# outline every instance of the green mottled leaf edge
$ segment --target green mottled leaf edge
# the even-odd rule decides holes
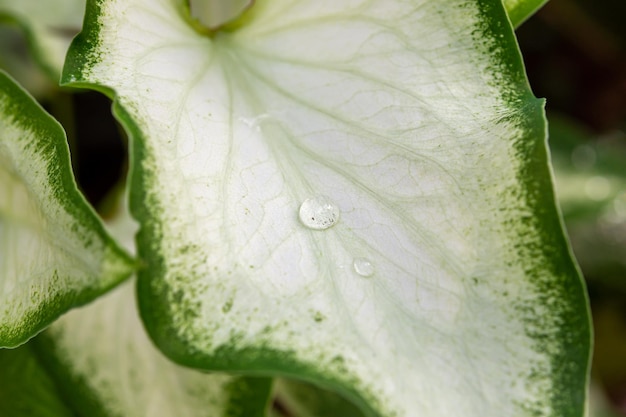
[[[61,399],[55,383],[43,369],[40,365],[32,349],[32,344],[28,343],[15,349],[0,349],[0,417],[72,417],[76,416]]]
[[[591,361],[592,339],[592,326],[588,295],[585,283],[572,251],[567,235],[554,188],[554,177],[551,166],[547,141],[548,136],[547,121],[543,110],[540,114],[524,119],[527,124],[525,128],[534,133],[531,137],[544,139],[540,141],[518,142],[515,147],[521,155],[527,155],[526,164],[521,164],[517,179],[523,183],[528,191],[528,203],[533,215],[520,220],[531,224],[540,232],[544,244],[540,250],[551,263],[542,267],[549,269],[553,277],[565,277],[567,281],[550,283],[563,288],[562,292],[567,294],[569,299],[569,310],[563,311],[559,319],[561,324],[558,338],[563,344],[553,355],[555,393],[560,393],[559,397],[553,399],[553,403],[561,409],[561,416],[583,416],[587,397]],[[507,78],[521,82],[523,76],[526,88],[530,92],[522,58],[514,33],[505,27],[506,13],[501,4],[487,0],[478,0],[488,25],[483,28],[483,33],[500,42],[501,49],[497,52],[498,57],[503,61],[508,63],[507,67],[519,76]],[[547,288],[542,293],[546,297],[535,302],[540,305],[549,305],[549,290],[553,288]],[[540,343],[542,336],[539,330],[532,337]],[[529,102],[520,104],[528,108]],[[541,323],[537,323],[537,330],[541,328]],[[534,309],[533,305],[525,308]]]
[[[95,237],[100,239],[109,253],[105,260],[115,264],[115,268],[106,272],[112,276],[100,277],[100,286],[79,291],[69,292],[63,296],[51,299],[39,308],[35,317],[29,317],[28,324],[17,331],[14,336],[0,341],[0,346],[11,347],[19,346],[41,331],[69,309],[86,304],[109,290],[130,276],[134,269],[138,266],[135,260],[114,241],[105,230],[103,225],[95,212],[78,189],[72,170],[65,133],[61,125],[53,118],[20,86],[5,72],[0,69],[0,91],[11,99],[6,105],[6,112],[13,116],[11,123],[27,127],[31,131],[39,133],[30,145],[47,156],[47,171],[53,197],[62,208],[79,223],[93,232]]]
[[[507,11],[510,20],[513,27],[517,28],[534,14],[543,6],[547,3],[548,0],[502,0]]]
[[[539,250],[551,263],[544,266],[556,277],[565,277],[562,281],[550,283],[550,290],[560,286],[568,296],[569,306],[557,320],[562,324],[559,334],[562,345],[552,353],[554,369],[554,392],[560,395],[552,401],[561,411],[560,416],[581,417],[585,406],[591,353],[591,325],[588,299],[585,286],[565,235],[562,219],[556,204],[546,140],[516,143],[516,149],[528,156],[525,165],[520,168],[518,179],[527,187],[530,209],[534,215],[519,220],[530,224],[540,231],[545,243]],[[241,371],[258,375],[282,375],[309,381],[326,379],[325,387],[336,390],[362,408],[367,415],[372,415],[371,407],[353,391],[332,381],[311,367],[298,363],[294,353],[275,351],[262,347],[237,351],[221,349],[207,362],[202,353],[175,341],[174,335],[164,332],[150,335],[159,347],[174,361],[186,366],[219,370]],[[501,1],[476,0],[484,17],[484,26],[474,33],[477,38],[493,40],[492,52],[499,62],[505,63],[506,70],[503,76],[514,87],[509,90],[519,93],[507,98],[510,102],[526,109],[528,116],[523,127],[534,133],[533,138],[547,138],[547,132],[542,103],[537,101],[530,90],[519,49],[506,12]],[[81,70],[100,61],[96,50],[100,28],[97,21],[102,0],[88,0],[83,30],[74,40],[68,52],[61,83],[103,92],[115,101],[115,93],[106,87],[90,84],[81,79]],[[140,185],[151,180],[142,170],[131,163],[131,179],[130,184],[131,210],[135,217],[145,222],[137,237],[141,258],[156,267],[163,264],[158,255],[147,250],[154,239],[158,239],[158,225],[147,216],[146,206],[155,203],[147,200]],[[142,134],[129,115],[118,103],[114,103],[114,112],[132,139],[131,160],[141,160],[142,150]],[[138,288],[140,304],[167,304],[167,300],[146,299],[140,278]],[[142,316],[144,322],[161,322],[163,318]],[[539,331],[531,336],[540,344],[543,336]],[[535,303],[546,305],[549,300],[547,296]],[[530,14],[517,14],[513,21],[520,23],[519,18]],[[142,308],[143,312],[156,310],[152,308]],[[532,309],[534,305],[518,307]],[[528,6],[525,11],[535,10]]]

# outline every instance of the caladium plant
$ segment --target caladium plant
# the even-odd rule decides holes
[[[546,149],[543,104],[530,91],[512,29],[543,2],[507,1],[511,17],[497,0],[259,0],[234,20],[222,25],[189,12],[214,8],[191,7],[181,0],[88,0],[83,26],[67,52],[60,83],[102,91],[114,100],[114,112],[131,139],[131,170],[128,186],[130,213],[138,223],[135,262],[112,239],[75,189],[61,130],[7,75],[0,78],[2,209],[0,213],[3,299],[0,344],[11,348],[25,342],[69,308],[89,301],[136,270],[138,310],[153,347],[136,318],[131,284],[126,284],[88,306],[65,315],[24,347],[0,352],[0,362],[21,364],[0,369],[6,415],[117,415],[312,416],[316,415],[413,416],[581,416],[584,409],[590,333],[586,296],[556,209]],[[123,243],[134,230],[127,216],[112,232]],[[44,13],[18,20],[28,27],[46,26]],[[50,407],[35,409],[24,398],[40,398]],[[20,12],[0,2],[6,15]],[[312,383],[305,387],[286,378]]]

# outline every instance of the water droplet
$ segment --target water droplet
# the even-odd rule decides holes
[[[307,199],[301,204],[299,211],[299,217],[301,221],[306,227],[317,230],[324,230],[330,228],[338,222],[340,214],[338,206],[331,201],[327,196],[317,196],[313,198]]]
[[[375,271],[375,269],[373,265],[368,259],[364,258],[356,258],[353,263],[354,271],[359,275],[365,277],[369,277],[373,275]]]

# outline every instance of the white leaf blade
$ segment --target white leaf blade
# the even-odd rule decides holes
[[[76,54],[88,41],[99,46],[66,72],[66,81],[100,84],[115,90],[120,117],[133,132],[136,167],[133,188],[140,193],[131,203],[141,226],[139,252],[153,270],[140,276],[140,301],[144,319],[157,343],[174,359],[196,367],[274,370],[335,385],[372,413],[387,415],[455,415],[460,408],[470,415],[578,415],[582,385],[566,381],[575,375],[584,380],[589,332],[584,295],[560,228],[547,171],[541,103],[530,94],[501,5],[491,2],[258,2],[249,21],[233,34],[218,34],[212,41],[195,35],[183,20],[166,19],[177,12],[167,1],[136,8],[111,0],[92,10],[93,25],[75,46]],[[339,221],[326,230],[310,230],[297,218],[302,202],[322,195],[339,208]],[[107,30],[123,15],[126,20],[115,30],[141,40],[130,43]]]

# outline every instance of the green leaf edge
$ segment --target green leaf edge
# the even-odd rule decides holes
[[[0,88],[11,100],[6,106],[7,111],[14,115],[12,123],[26,126],[39,133],[31,146],[48,155],[48,173],[49,183],[57,185],[51,189],[53,197],[77,222],[91,230],[102,240],[104,249],[101,280],[99,288],[67,292],[42,304],[36,312],[26,318],[25,325],[5,339],[0,339],[0,347],[16,347],[24,343],[44,329],[69,309],[86,304],[103,294],[130,276],[138,266],[137,262],[107,233],[100,219],[79,190],[72,171],[68,145],[63,127],[41,107],[39,103],[10,76],[4,71],[0,69]]]
[[[498,61],[506,64],[504,77],[513,86],[510,91],[524,93],[511,95],[508,99],[527,110],[526,129],[536,133],[533,137],[544,138],[540,141],[517,143],[515,147],[520,153],[528,156],[526,165],[521,167],[518,177],[528,191],[528,203],[536,216],[524,219],[541,232],[545,243],[541,251],[552,262],[548,267],[554,277],[566,277],[566,281],[553,283],[561,286],[570,299],[569,310],[564,311],[560,332],[561,348],[552,354],[554,364],[560,365],[554,370],[554,392],[560,395],[552,401],[564,416],[581,417],[585,408],[589,378],[592,332],[588,297],[585,285],[566,236],[562,218],[556,201],[547,145],[547,121],[543,111],[544,101],[536,99],[532,93],[525,71],[520,51],[511,26],[512,22],[519,24],[542,5],[509,10],[514,14],[511,19],[500,0],[476,0],[485,19],[477,37],[487,35],[498,43],[491,48]],[[236,351],[221,348],[208,362],[202,352],[194,351],[191,347],[175,341],[175,336],[149,325],[163,320],[159,315],[147,316],[144,311],[156,311],[148,306],[152,304],[167,305],[168,300],[155,300],[145,296],[148,283],[139,271],[138,296],[142,318],[149,330],[149,334],[157,346],[171,359],[181,365],[203,369],[237,371],[260,376],[272,375],[291,377],[316,384],[340,393],[361,408],[367,416],[374,416],[375,401],[362,399],[359,394],[313,368],[298,362],[294,353],[275,351],[261,347]],[[101,59],[94,49],[98,47],[100,27],[98,21],[102,0],[88,0],[83,29],[70,45],[60,84],[103,92],[114,101],[113,112],[132,139],[131,161],[141,160],[143,134],[127,112],[115,99],[115,92],[108,87],[89,83],[82,79],[82,69],[95,64]],[[159,256],[144,249],[159,237],[158,232],[150,233],[149,229],[158,230],[158,224],[149,218],[148,206],[156,204],[141,190],[141,184],[150,182],[149,175],[131,163],[130,186],[130,205],[134,218],[149,221],[150,228],[142,227],[137,235],[139,256],[151,265],[164,265]],[[255,11],[253,6],[241,19],[243,23]],[[533,339],[540,341],[542,334],[532,334]],[[546,305],[547,300],[537,300],[537,304]],[[233,24],[234,30],[241,25]]]
[[[553,354],[552,364],[560,365],[553,371],[555,388],[553,392],[562,394],[552,401],[561,411],[561,416],[582,416],[586,407],[591,362],[592,340],[592,326],[589,300],[586,285],[571,248],[558,203],[554,187],[554,176],[550,162],[548,143],[548,122],[543,111],[545,100],[541,100],[541,116],[533,119],[541,122],[534,125],[528,122],[534,118],[527,118],[527,129],[534,132],[536,138],[545,138],[540,142],[520,142],[515,145],[520,154],[527,155],[526,164],[522,164],[518,177],[528,191],[528,203],[535,216],[527,218],[527,222],[534,223],[535,229],[541,232],[544,244],[542,248],[545,258],[553,261],[547,266],[554,277],[566,277],[567,281],[553,283],[560,284],[570,300],[569,310],[563,312],[558,339],[562,342],[561,348]],[[499,58],[509,63],[509,68],[523,76],[529,93],[530,88],[526,75],[521,53],[513,31],[503,28],[504,22],[508,16],[502,4],[495,5],[486,0],[478,0],[489,24],[484,31],[502,43]],[[518,11],[517,18],[527,18],[543,4],[536,3],[536,7],[527,7],[524,14]],[[537,300],[537,304],[550,305],[547,295],[544,300]],[[532,336],[536,340],[542,340],[539,332]],[[504,31],[504,36],[497,36]],[[523,22],[517,19],[518,25]],[[541,323],[537,323],[540,330]]]

